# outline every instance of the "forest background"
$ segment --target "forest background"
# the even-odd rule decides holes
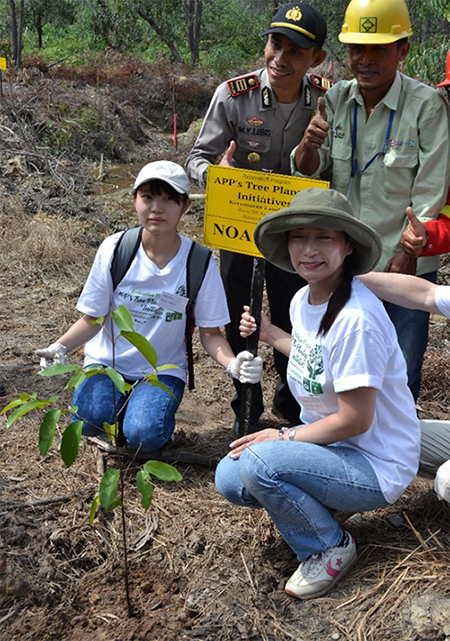
[[[75,65],[83,64],[89,52],[111,50],[135,55],[148,62],[166,60],[170,63],[211,69],[214,73],[230,75],[252,68],[261,53],[261,35],[275,10],[284,3],[274,0],[137,0],[0,0],[0,14],[3,18],[0,28],[0,54],[17,67],[21,67],[23,55],[38,54],[52,63],[62,59]],[[411,52],[405,64],[405,73],[431,84],[436,84],[441,78],[450,35],[450,0],[408,0],[413,32]],[[329,60],[345,62],[345,48],[337,39],[343,19],[346,3],[341,0],[312,0],[312,4],[322,11],[330,27],[326,47],[330,53]]]

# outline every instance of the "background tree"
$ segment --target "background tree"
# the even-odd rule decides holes
[[[10,14],[10,26],[11,48],[11,52],[12,58],[16,67],[20,68],[21,64],[22,48],[23,23],[24,19],[24,0],[18,0],[18,3],[14,0],[9,0]]]

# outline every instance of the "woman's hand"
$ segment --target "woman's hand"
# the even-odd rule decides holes
[[[279,430],[270,428],[268,428],[257,432],[246,435],[234,441],[230,444],[231,452],[227,455],[233,459],[238,459],[244,450],[251,445],[267,441],[275,441],[279,440]]]
[[[241,316],[240,326],[239,324],[240,335],[244,338],[246,338],[252,334],[257,328],[256,322],[254,318],[250,313],[250,306],[244,306],[244,311]],[[266,314],[263,311],[261,314],[261,321],[259,339],[263,342],[267,342],[267,335],[271,327],[271,323]]]

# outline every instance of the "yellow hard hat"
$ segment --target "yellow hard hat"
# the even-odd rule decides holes
[[[411,27],[408,9],[404,0],[351,0],[347,8],[343,26],[338,38],[342,42],[352,44],[388,44],[412,35]]]

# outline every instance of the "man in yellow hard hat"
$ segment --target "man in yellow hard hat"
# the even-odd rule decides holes
[[[315,176],[332,166],[331,187],[347,195],[359,218],[370,225],[380,233],[383,243],[383,253],[377,269],[381,271],[413,273],[434,282],[439,261],[438,257],[413,258],[403,251],[400,242],[402,233],[408,221],[405,211],[410,206],[421,221],[435,219],[444,203],[450,179],[449,138],[449,117],[446,103],[437,91],[396,71],[409,52],[408,37],[412,34],[407,6],[403,0],[350,0],[339,39],[349,45],[349,61],[355,77],[352,81],[341,81],[329,90],[318,106],[318,111],[311,121],[301,142],[291,155],[291,167],[294,173],[306,176]],[[416,400],[419,393],[422,362],[428,339],[428,313],[407,309],[387,303],[388,312],[396,328],[399,341],[407,362],[410,388]]]

